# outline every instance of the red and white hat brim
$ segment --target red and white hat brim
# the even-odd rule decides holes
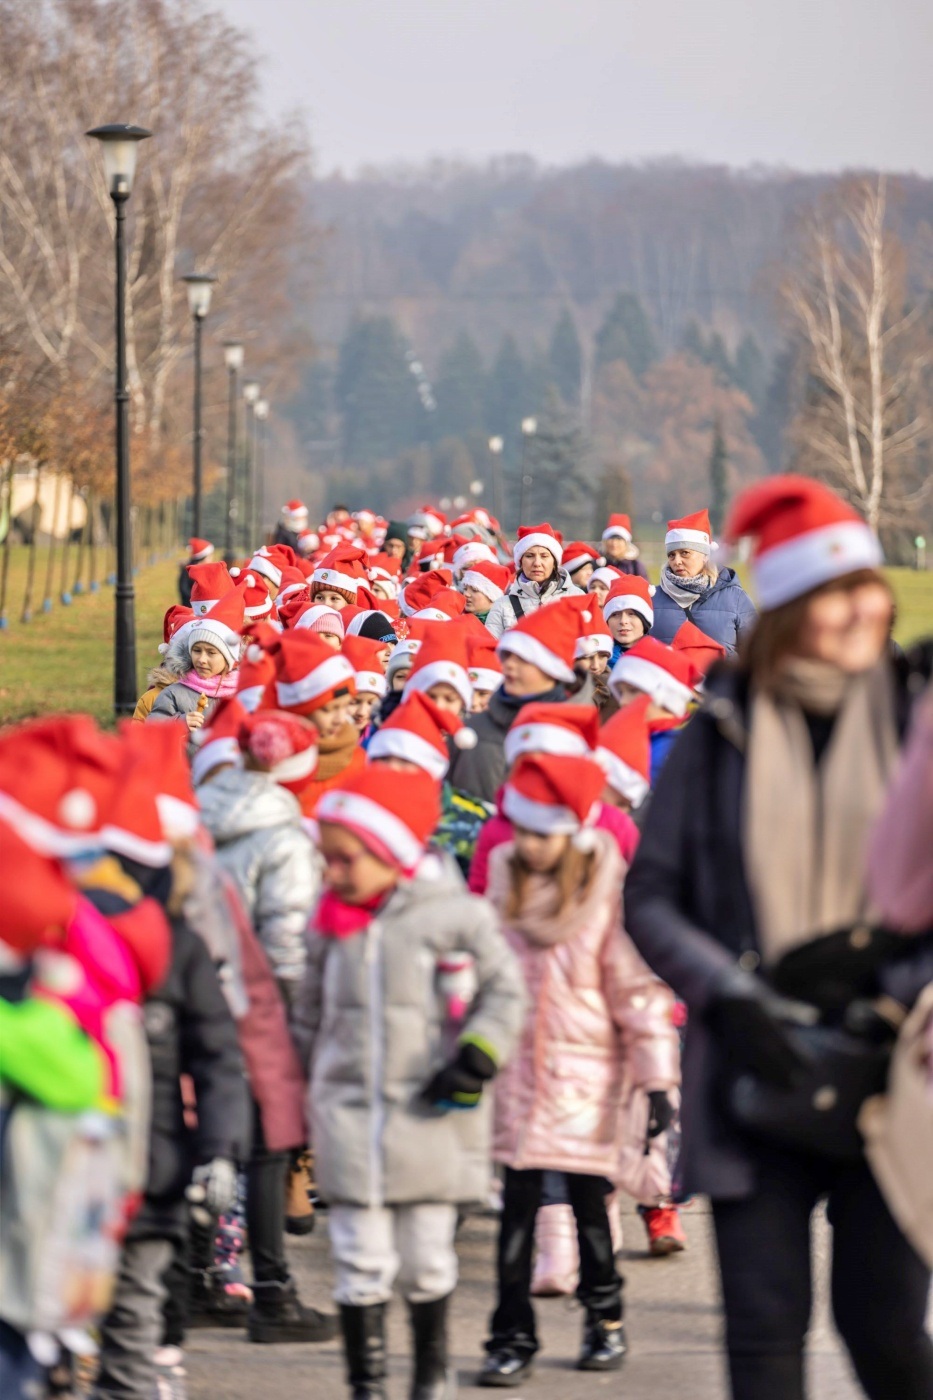
[[[626,595],[620,594],[606,601],[603,607],[604,618],[608,621],[610,617],[619,612],[626,611],[635,611],[646,623],[649,630],[653,626],[654,614],[652,605],[638,594]]]
[[[505,590],[499,587],[483,574],[466,568],[461,577],[460,582],[461,588],[471,587],[493,602],[504,596]]]
[[[498,655],[512,654],[536,667],[555,682],[572,683],[576,678],[573,669],[535,637],[526,632],[514,628],[505,632],[500,639],[496,649]]]
[[[523,554],[529,549],[535,547],[544,547],[555,557],[557,565],[561,565],[563,552],[561,543],[552,535],[542,532],[535,532],[525,536],[516,543],[513,550],[513,558],[515,566],[518,570]]]
[[[258,684],[237,691],[236,698],[244,709],[250,713],[254,713],[258,707],[266,690],[266,684]]]
[[[678,680],[662,667],[644,657],[636,657],[626,654],[621,656],[613,668],[609,680],[609,690],[618,701],[618,686],[623,683],[630,685],[649,696],[656,704],[678,718],[685,716],[695,693],[692,689]]]
[[[503,680],[502,672],[489,668],[471,668],[468,673],[470,681],[474,691],[487,692],[493,692],[499,689]]]
[[[276,681],[276,694],[279,705],[287,709],[316,700],[326,693],[353,682],[355,673],[352,666],[344,655],[336,653],[294,682]]]
[[[234,764],[242,767],[242,754],[235,736],[229,735],[207,740],[197,747],[191,761],[191,773],[192,781],[195,786],[199,785],[212,769],[223,764]]]
[[[618,538],[622,539],[629,543],[632,543],[632,532],[624,527],[619,525],[609,526],[602,532],[601,540],[608,540]]]
[[[434,685],[446,684],[454,689],[468,710],[472,702],[472,687],[466,670],[457,663],[439,660],[413,670],[406,683],[402,693],[404,703],[415,692],[427,693]]]
[[[357,695],[364,694],[376,695],[381,699],[385,697],[388,692],[388,682],[386,676],[382,673],[374,671],[356,671],[355,678]]]
[[[606,775],[608,785],[623,798],[630,802],[633,808],[638,807],[644,800],[650,789],[649,781],[640,773],[628,765],[617,755],[607,748],[601,746],[596,749],[594,756]]]
[[[322,617],[327,616],[333,617],[338,624],[329,635],[345,636],[345,629],[343,621],[338,610],[328,605],[319,604],[312,606],[302,613],[294,624],[294,630],[307,630]]]
[[[675,528],[667,532],[665,536],[665,547],[668,552],[675,549],[682,548],[690,549],[709,555],[711,548],[711,537],[703,531],[685,528]]]
[[[398,724],[377,730],[367,747],[367,758],[371,760],[390,757],[400,758],[417,765],[437,781],[442,781],[448,771],[449,761],[447,754],[430,741]]]
[[[250,571],[259,574],[274,584],[278,588],[281,584],[282,572],[267,556],[257,553],[250,561],[248,567]]]
[[[593,826],[594,810],[589,813],[586,820],[582,821],[572,809],[561,805],[537,802],[525,795],[508,782],[503,791],[502,809],[505,816],[514,824],[541,835],[575,835],[585,826]]]
[[[0,791],[0,816],[8,821],[21,838],[36,850],[44,854],[58,856],[74,855],[100,847],[102,843],[99,825],[92,818],[92,825],[82,830],[67,829],[59,826],[24,806],[6,792]],[[88,807],[89,812],[96,814],[96,808],[89,794],[84,789],[76,789]],[[65,794],[67,800],[72,794]]]
[[[879,568],[884,561],[880,542],[869,526],[860,521],[841,521],[804,533],[771,548],[752,561],[752,572],[759,603],[763,610],[774,609],[834,579],[859,570]]]
[[[305,748],[280,761],[269,770],[269,775],[278,783],[285,783],[296,782],[313,775],[317,767],[318,759],[318,749],[316,743],[312,743]]]
[[[423,854],[422,843],[400,818],[373,800],[361,794],[332,789],[324,794],[318,804],[315,815],[318,823],[332,822],[359,833],[372,836],[389,851],[404,870],[414,869]]]
[[[537,722],[532,724],[513,725],[506,735],[504,743],[504,754],[510,767],[522,754],[545,754],[551,756],[585,757],[592,753],[582,735],[565,725]]]
[[[458,549],[454,554],[452,563],[455,570],[462,572],[468,569],[470,565],[479,562],[497,564],[498,561],[494,552],[489,546],[479,541],[471,541]]]
[[[113,851],[150,868],[157,868],[165,866],[170,862],[172,855],[172,847],[167,839],[150,840],[135,832],[122,827],[108,824],[101,829],[101,841],[108,851]]]
[[[156,803],[164,835],[170,841],[186,839],[194,835],[200,823],[199,810],[187,802],[170,794],[159,792],[156,796]]]
[[[611,655],[614,648],[614,642],[611,635],[591,633],[578,639],[575,649],[575,657],[580,660],[600,654]]]
[[[316,569],[313,574],[312,582],[325,590],[329,588],[339,591],[356,594],[361,581],[358,577],[342,573],[329,567]]]

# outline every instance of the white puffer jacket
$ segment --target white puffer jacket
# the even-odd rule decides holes
[[[521,615],[526,615],[540,607],[562,599],[579,595],[584,592],[572,583],[565,569],[559,567],[543,587],[530,581],[520,574],[509,588],[506,594],[495,602],[486,617],[485,626],[498,639],[507,630],[515,625]],[[517,615],[512,601],[513,596],[519,605],[521,612]]]

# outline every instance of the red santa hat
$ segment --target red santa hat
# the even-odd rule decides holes
[[[499,562],[495,552],[491,547],[480,540],[468,540],[458,546],[453,554],[451,562],[456,573],[462,575],[464,571],[481,562],[497,566]]]
[[[433,539],[444,534],[447,528],[447,517],[438,509],[429,505],[425,505],[418,508],[408,519],[408,531],[412,539]]]
[[[461,699],[465,710],[469,710],[472,700],[472,688],[469,678],[469,664],[466,633],[461,629],[433,624],[426,629],[424,640],[416,655],[413,667],[403,690],[403,701],[417,691],[425,693],[435,685],[445,683],[452,687]]]
[[[124,758],[123,748],[113,736],[102,733],[88,716],[76,714],[36,720],[0,731],[0,817],[13,826],[32,847],[49,855],[66,856],[101,847],[100,834],[112,787],[120,781]]]
[[[342,641],[346,634],[346,623],[339,610],[329,605],[312,603],[302,604],[290,613],[288,626],[294,630],[307,630],[319,634],[326,633],[339,636]]]
[[[809,478],[788,474],[768,479],[743,491],[734,503],[724,533],[730,543],[746,537],[753,539],[751,570],[761,611],[769,611],[847,574],[865,569],[877,569],[884,561],[878,537],[857,512],[823,484]]]
[[[504,739],[504,751],[507,762],[511,767],[521,755],[532,753],[560,756],[583,757],[591,755],[597,744],[599,733],[599,715],[595,706],[588,704],[551,704],[537,702],[522,706]]]
[[[283,569],[294,566],[295,554],[291,547],[280,545],[263,546],[249,561],[249,569],[269,581],[278,589],[282,582]]]
[[[400,669],[412,667],[414,657],[421,645],[421,639],[413,637],[399,639],[393,647],[386,668],[387,679],[391,685],[394,674]]]
[[[181,629],[194,620],[193,610],[178,604],[174,604],[166,612],[163,619],[163,641],[158,648],[159,652],[163,655],[168,651],[171,640]]]
[[[318,741],[316,728],[310,722],[295,714],[269,709],[244,716],[237,732],[237,742],[242,753],[250,758],[255,766],[267,773],[279,785],[294,793],[300,792],[316,771],[318,762]]]
[[[388,683],[381,657],[386,648],[384,643],[378,640],[359,636],[348,636],[343,643],[342,651],[353,667],[357,694],[376,694],[381,700],[388,692]]]
[[[607,525],[602,534],[602,540],[620,538],[630,543],[633,537],[631,521],[628,514],[620,513],[610,514]]]
[[[243,596],[245,620],[249,622],[268,619],[272,616],[274,610],[272,600],[265,585],[251,569],[240,574],[236,581],[236,588]]]
[[[281,509],[281,513],[285,527],[296,534],[308,526],[308,510],[305,504],[299,499],[293,498],[286,503]]]
[[[572,578],[578,570],[586,565],[590,564],[596,567],[604,563],[603,555],[586,543],[579,541],[573,541],[563,546],[562,566]]]
[[[186,638],[189,651],[198,642],[208,643],[220,651],[231,670],[236,668],[239,657],[240,639],[245,621],[246,588],[233,587],[209,612],[196,618]]]
[[[622,683],[627,684],[647,694],[658,705],[677,717],[685,716],[689,705],[694,696],[694,688],[699,677],[691,662],[681,653],[651,637],[641,639],[619,658],[612,670],[609,680],[609,688],[615,698],[619,699],[618,688]]]
[[[337,652],[312,631],[292,630],[282,634],[273,650],[276,668],[276,677],[274,685],[275,707],[303,715],[309,715],[334,699],[338,691],[354,692],[354,669],[346,657]]]
[[[679,519],[669,521],[665,538],[665,547],[668,553],[675,549],[689,549],[709,557],[711,551],[712,531],[708,511],[704,509]]]
[[[401,571],[401,561],[383,553],[378,553],[370,559],[367,574],[370,583],[381,587],[387,590],[393,600],[397,600],[400,589]]]
[[[570,683],[575,680],[573,665],[577,641],[591,619],[592,600],[584,594],[558,600],[522,617],[516,625],[505,632],[500,639],[497,648],[499,655],[512,654],[535,666],[556,682]]]
[[[423,855],[424,848],[438,824],[441,814],[438,783],[426,773],[411,772],[401,784],[396,773],[378,764],[368,764],[356,775],[324,793],[318,804],[315,815],[319,825],[334,824],[349,830],[379,859],[408,875],[413,874]]]
[[[473,730],[465,726],[453,712],[442,708],[421,691],[415,691],[399,705],[374,734],[367,747],[367,759],[372,762],[392,757],[403,759],[417,765],[439,782],[445,777],[449,764],[448,737],[455,747],[464,750],[475,747],[477,740]]]
[[[671,643],[672,648],[690,661],[700,676],[705,676],[714,662],[726,657],[726,647],[707,635],[689,619],[685,619],[678,629]]]
[[[512,576],[508,568],[497,563],[480,560],[463,570],[460,580],[461,588],[472,588],[479,592],[492,603],[496,601],[504,595],[511,581]]]
[[[39,948],[59,945],[77,909],[78,892],[63,871],[59,861],[36,850],[22,838],[13,825],[0,821],[0,880],[4,893],[0,906],[0,942],[25,957]]]
[[[302,557],[306,558],[312,555],[320,548],[321,538],[318,533],[305,527],[297,532],[297,550]]]
[[[558,566],[562,563],[562,537],[548,522],[533,526],[520,526],[517,533],[517,540],[513,550],[513,558],[516,569],[520,569],[522,557],[527,550],[534,547],[544,547],[552,553]]]
[[[364,551],[356,544],[344,543],[335,547],[314,570],[312,585],[312,598],[317,592],[330,590],[340,592],[352,602],[356,599],[358,587],[366,582],[366,556]]]
[[[594,570],[587,584],[587,591],[593,591],[594,585],[601,584],[610,590],[621,578],[629,577],[620,570],[610,565],[602,565]]]
[[[120,782],[112,787],[103,816],[101,840],[106,849],[151,868],[165,867],[171,859],[172,849],[165,835],[156,800],[157,782],[156,762],[159,755],[154,744],[140,741],[131,744],[123,740],[124,764]],[[147,731],[158,726],[133,726]],[[159,726],[182,730],[182,726]]]
[[[647,795],[650,787],[650,738],[646,713],[651,701],[646,695],[619,710],[599,731],[599,738],[594,757],[604,771],[607,784],[633,807],[638,807]]]
[[[580,849],[592,849],[592,830],[599,818],[601,807],[599,799],[605,785],[605,773],[592,758],[538,754],[522,756],[503,789],[502,812],[513,824],[543,835],[569,834]]]
[[[624,611],[633,611],[641,617],[645,624],[646,631],[650,631],[653,625],[654,615],[651,588],[646,580],[636,575],[624,575],[611,585],[610,590],[602,606],[603,616],[608,621],[614,614]]]
[[[309,577],[298,566],[287,566],[282,570],[281,581],[276,598],[276,609],[280,607],[291,599],[299,598],[304,601],[310,601],[310,592]]]
[[[413,560],[413,566],[422,572],[444,564],[446,559],[444,538],[426,540],[421,546]]]
[[[399,604],[402,615],[409,617],[428,606],[434,595],[442,589],[449,589],[452,583],[452,575],[448,570],[436,569],[423,574],[408,582],[402,589],[399,596]]]
[[[234,581],[225,563],[217,562],[191,565],[187,566],[187,573],[192,581],[191,606],[195,616],[201,616],[206,613],[227,593],[234,587]]]
[[[214,551],[214,545],[208,540],[196,537],[192,537],[188,542],[189,559],[191,563],[198,563],[208,560]]]
[[[220,699],[212,712],[207,723],[192,735],[192,743],[195,749],[191,762],[191,780],[197,788],[215,768],[224,765],[242,766],[242,758],[239,743],[239,731],[248,714],[237,696]]]
[[[596,599],[591,597],[589,604],[590,619],[586,623],[576,644],[575,659],[586,659],[598,654],[611,655],[614,648],[614,640],[608,631],[603,613]]]
[[[495,641],[489,636],[485,641],[475,637],[468,637],[468,654],[469,666],[468,675],[473,691],[494,692],[500,688],[502,681],[502,666],[495,649]]]
[[[267,623],[261,622],[250,627],[248,642],[240,662],[238,677],[237,699],[247,712],[252,713],[263,704],[267,688],[275,679],[275,663],[272,650],[281,633]]]
[[[462,595],[450,588],[436,590],[426,606],[417,610],[412,616],[414,620],[421,620],[431,623],[443,622],[458,618],[463,614],[465,607],[465,601]]]
[[[164,837],[170,842],[193,837],[200,823],[199,810],[192,786],[190,767],[187,757],[188,732],[183,725],[162,723],[141,724],[125,719],[118,727],[119,736],[131,754],[147,754],[153,778],[156,805]]]

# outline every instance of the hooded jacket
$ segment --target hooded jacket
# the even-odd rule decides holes
[[[580,595],[583,591],[573,584],[567,571],[559,566],[543,587],[528,580],[520,573],[502,598],[495,600],[485,620],[485,625],[495,638],[499,638],[503,632],[515,625],[521,615],[527,615],[540,607],[564,598]],[[522,611],[517,614],[512,602],[514,597]]]
[[[725,647],[728,655],[734,654],[741,639],[753,626],[757,618],[756,609],[731,568],[722,568],[709,588],[697,596],[697,600],[686,610],[666,594],[659,584],[653,595],[654,618],[651,630],[651,637],[669,645],[683,622],[688,619],[703,632]]]
[[[215,843],[218,860],[235,883],[247,913],[287,1001],[292,999],[303,977],[306,960],[305,929],[319,889],[319,859],[302,825],[298,800],[266,774],[229,767],[196,790],[202,818]]]

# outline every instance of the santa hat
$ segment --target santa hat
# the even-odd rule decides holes
[[[622,513],[610,514],[607,525],[602,534],[602,540],[620,538],[631,543],[633,536],[630,515]]]
[[[278,589],[281,585],[283,569],[292,567],[295,559],[294,551],[289,547],[280,545],[264,546],[254,554],[248,565],[249,569],[265,578]]]
[[[858,513],[821,482],[795,475],[775,476],[743,491],[733,505],[724,533],[730,543],[749,536],[753,542],[751,570],[761,610],[769,611],[849,573],[881,567],[883,556],[878,538]]]
[[[620,570],[610,565],[604,565],[595,569],[587,584],[587,591],[592,591],[594,584],[602,584],[609,590],[622,578],[628,578]]]
[[[399,596],[400,613],[409,617],[428,606],[434,595],[442,589],[449,589],[452,583],[452,575],[448,570],[436,569],[423,574],[407,583],[402,589]]]
[[[241,726],[248,716],[237,695],[219,701],[210,716],[209,721],[192,735],[192,743],[195,749],[191,762],[191,776],[194,786],[198,787],[212,770],[219,766],[230,764],[242,767],[242,760],[238,737]]]
[[[693,666],[685,656],[653,638],[647,637],[639,640],[616,662],[609,679],[609,689],[618,701],[618,686],[623,683],[630,685],[648,695],[657,705],[678,717],[684,716],[692,699],[698,675]]]
[[[714,662],[726,656],[726,647],[709,636],[687,618],[678,629],[671,643],[672,648],[688,659],[693,665],[700,676],[704,676]]]
[[[234,581],[225,563],[218,562],[191,565],[187,566],[187,573],[192,581],[191,606],[195,616],[201,616],[208,612],[220,599],[234,587]]]
[[[343,643],[342,651],[353,667],[357,694],[376,694],[381,700],[388,692],[388,683],[385,673],[385,668],[380,659],[386,645],[378,640],[356,636],[348,636]]]
[[[234,586],[207,614],[197,617],[186,638],[189,651],[198,641],[208,643],[221,652],[231,670],[237,667],[239,656],[240,638],[245,622],[245,590]]]
[[[489,635],[485,641],[469,636],[467,646],[469,665],[468,675],[473,691],[494,692],[500,688],[502,681],[502,666],[495,649],[495,641]]]
[[[338,691],[347,690],[352,694],[354,686],[353,666],[340,652],[336,652],[316,634],[307,630],[292,630],[282,635],[273,651],[276,667],[276,677],[274,685],[275,707],[306,715],[331,702]]]
[[[273,604],[266,587],[252,570],[240,574],[236,581],[236,589],[242,594],[244,605],[244,613],[246,621],[256,621],[271,618],[273,611]]]
[[[460,582],[461,588],[473,588],[493,603],[504,595],[511,581],[512,576],[508,568],[495,562],[487,562],[481,560],[465,569],[461,575]]]
[[[318,824],[332,823],[349,830],[379,859],[408,875],[413,874],[423,854],[424,848],[440,819],[441,813],[438,783],[426,773],[410,773],[402,784],[398,774],[377,764],[368,764],[353,777],[324,793],[318,804],[315,815]]]
[[[403,691],[403,700],[409,698],[415,691],[426,692],[435,685],[445,683],[452,687],[463,702],[465,710],[469,710],[472,700],[472,688],[469,678],[469,664],[466,635],[461,629],[444,627],[436,624],[428,627]]]
[[[435,540],[430,539],[423,543],[413,560],[413,567],[421,571],[426,571],[443,564],[446,560],[445,541],[442,537]]]
[[[346,626],[340,610],[328,605],[312,603],[300,605],[290,616],[288,624],[295,631],[306,630],[319,634],[326,633],[339,636],[342,641],[346,634]]]
[[[650,785],[650,738],[646,713],[651,701],[647,695],[620,710],[599,730],[599,739],[594,756],[604,771],[607,784],[633,807],[638,807],[647,795]]]
[[[515,626],[507,630],[500,639],[497,648],[500,657],[510,653],[535,666],[556,682],[570,683],[575,680],[573,665],[576,643],[592,616],[592,600],[584,594],[558,600],[522,617]]]
[[[312,586],[312,597],[317,591],[334,590],[346,595],[351,603],[356,597],[358,588],[366,579],[365,566],[366,556],[364,551],[356,545],[345,543],[335,547],[314,570]]]
[[[507,763],[512,766],[521,755],[529,753],[548,754],[554,756],[588,756],[596,748],[599,732],[599,716],[595,706],[588,704],[551,704],[537,702],[521,707],[505,738],[504,752]]]
[[[399,560],[385,554],[380,553],[371,558],[367,571],[367,576],[371,584],[378,584],[389,592],[393,600],[397,599],[400,588],[401,564]]]
[[[260,622],[250,628],[248,643],[240,662],[236,697],[246,712],[252,713],[262,705],[267,688],[275,679],[275,662],[271,651],[281,634],[269,624]]]
[[[646,631],[650,631],[653,625],[654,614],[651,590],[648,581],[636,575],[624,575],[612,584],[602,607],[603,615],[607,621],[616,613],[624,611],[633,611],[641,617],[645,624]]]
[[[399,705],[374,734],[367,747],[367,758],[371,761],[392,757],[404,759],[421,767],[438,782],[444,779],[449,765],[448,736],[458,750],[466,750],[476,746],[476,734],[451,711],[441,708],[422,691],[415,691]]]
[[[601,812],[600,796],[605,785],[605,776],[602,769],[591,757],[543,755],[523,755],[503,789],[502,812],[513,824],[543,835],[570,835],[580,850],[593,848],[592,832]]]
[[[533,526],[519,526],[516,543],[513,550],[513,556],[516,569],[520,568],[522,557],[527,550],[534,547],[544,547],[552,553],[558,566],[562,561],[562,538],[548,522]]]
[[[563,547],[562,566],[571,577],[583,566],[590,564],[596,567],[604,562],[603,556],[595,549],[583,542],[575,541],[567,544]]]
[[[4,893],[0,906],[0,942],[20,955],[29,956],[39,947],[59,944],[77,909],[78,892],[63,871],[58,861],[34,849],[11,824],[0,821],[0,880]]]
[[[398,670],[412,665],[415,656],[421,645],[421,638],[409,637],[398,641],[392,649],[386,668],[386,675],[390,685],[395,674]]]
[[[158,723],[141,725],[125,719],[118,727],[120,737],[130,753],[148,755],[152,775],[156,805],[164,836],[169,842],[190,838],[195,834],[200,822],[199,811],[192,787],[190,767],[186,752],[189,735],[183,725]]]
[[[461,594],[450,588],[436,590],[426,606],[417,610],[412,616],[414,620],[422,620],[428,622],[445,622],[459,617],[463,614],[465,607],[465,600]]]
[[[708,511],[704,509],[677,520],[672,520],[668,522],[665,538],[665,548],[669,552],[675,549],[689,549],[709,557],[711,550],[712,532]]]
[[[188,542],[188,547],[190,563],[198,563],[209,559],[214,550],[214,546],[210,541],[196,537],[192,537]]]
[[[165,835],[156,800],[157,778],[156,763],[161,754],[151,742],[129,743],[123,740],[124,764],[120,782],[111,789],[109,801],[104,811],[101,829],[101,840],[106,849],[150,868],[162,868],[170,862],[172,853],[171,846]],[[149,730],[157,726],[133,726]],[[177,728],[166,725],[159,728]]]
[[[458,546],[453,555],[451,561],[455,572],[462,575],[463,571],[481,562],[497,566],[498,560],[495,552],[490,546],[479,540],[468,540]]]
[[[306,528],[297,531],[297,548],[301,556],[307,557],[313,554],[320,548],[321,542],[319,534],[310,529]]]
[[[308,509],[300,499],[295,498],[287,502],[281,509],[281,513],[285,527],[293,533],[297,533],[306,527],[308,522]]]
[[[417,509],[408,519],[408,534],[415,539],[433,539],[443,534],[447,527],[447,518],[441,511],[429,505],[425,505]]]
[[[276,609],[280,607],[291,599],[300,598],[304,601],[310,601],[310,594],[309,577],[298,566],[287,566],[282,569],[281,582],[276,598]]]
[[[317,769],[318,757],[317,731],[311,723],[295,714],[269,709],[245,715],[237,732],[237,742],[242,753],[249,756],[257,767],[268,774],[279,785],[296,794],[306,785]]]
[[[101,847],[100,834],[112,787],[120,781],[125,753],[115,737],[103,733],[88,716],[75,714],[36,720],[0,731],[0,815],[34,848],[49,855],[66,856]]]
[[[598,654],[611,655],[615,645],[614,640],[608,631],[603,612],[595,598],[590,598],[588,609],[591,618],[585,624],[575,648],[575,659],[586,659]]]
[[[175,603],[166,612],[163,619],[163,642],[158,646],[158,650],[163,656],[167,652],[172,638],[178,634],[182,628],[194,621],[194,610]]]

